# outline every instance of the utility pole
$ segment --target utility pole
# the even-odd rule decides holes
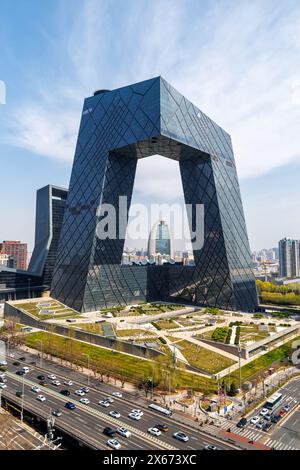
[[[241,364],[241,348],[240,343],[239,341],[238,348],[238,354],[239,370],[239,388],[241,392],[242,386],[242,381]]]
[[[44,341],[40,340],[41,348],[41,354],[40,363],[40,367],[44,366],[43,365],[43,342]]]
[[[24,412],[24,375],[23,373],[22,380],[22,389],[21,406],[21,421],[23,424]]]

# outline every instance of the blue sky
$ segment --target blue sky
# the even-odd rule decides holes
[[[0,196],[0,239],[21,239],[33,244],[34,232],[35,190],[47,183],[68,186],[83,98],[99,88],[115,88],[160,74],[231,134],[236,157],[250,241],[252,249],[274,246],[282,236],[300,237],[299,207],[300,189],[300,1],[256,0],[252,1],[198,0],[0,0],[0,79],[6,83],[6,105],[0,105],[0,149],[1,173]],[[176,167],[166,160],[159,171],[146,165],[139,168],[135,198],[143,200],[154,196],[168,199],[175,186],[180,191]],[[166,171],[169,177],[168,192],[164,180]],[[156,181],[149,185],[152,176]]]

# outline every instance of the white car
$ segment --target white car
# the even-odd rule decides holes
[[[90,402],[91,401],[87,398],[82,398],[81,397],[80,402],[84,404],[89,404]]]
[[[161,431],[158,429],[154,427],[152,427],[148,429],[148,433],[149,433],[154,436],[159,436],[161,435]]]
[[[35,392],[36,393],[40,393],[41,391],[41,389],[40,388],[36,386],[32,386],[31,391]]]
[[[133,413],[129,413],[128,416],[129,417],[134,420],[139,420],[141,419],[141,415],[139,414]]]
[[[81,390],[76,390],[75,393],[76,395],[81,396],[81,397],[85,395],[85,394],[86,393]]]
[[[109,415],[115,418],[119,418],[121,417],[121,413],[117,411],[116,411],[113,410],[109,412]]]
[[[250,421],[253,425],[255,425],[260,421],[260,417],[257,415],[253,417]]]
[[[0,366],[7,366],[7,361],[5,360],[1,360],[0,362]]]
[[[118,450],[122,447],[121,446],[120,442],[115,439],[111,439],[107,441],[107,445],[116,450]]]
[[[65,380],[67,381],[64,381],[64,385],[71,386],[73,385],[73,382],[69,380]]]
[[[59,380],[54,380],[51,382],[53,384],[51,385],[60,386],[61,384]]]
[[[37,400],[38,400],[42,402],[46,401],[46,400],[45,396],[41,395],[39,395],[37,396]]]
[[[184,433],[179,431],[180,432],[175,432],[173,435],[173,437],[180,441],[185,442],[189,441],[189,437]]]
[[[56,379],[56,376],[54,374],[49,374],[47,377],[49,378],[47,379],[54,380]]]
[[[144,414],[142,410],[137,409],[133,409],[131,412],[131,413],[140,414],[138,415],[143,416],[143,414]]]
[[[122,398],[122,393],[117,391],[115,392],[113,392],[112,395],[119,398]]]
[[[0,388],[3,389],[7,388],[7,385],[4,383],[0,383]]]
[[[106,401],[110,403],[113,403],[114,401],[111,397],[108,397],[104,398],[104,401]]]
[[[102,400],[100,400],[99,402],[99,406],[100,405],[104,407],[109,407],[110,405],[110,403],[106,401]]]
[[[125,428],[124,427],[120,427],[119,429],[118,427],[116,432],[122,436],[128,438],[131,436],[131,432]]]
[[[260,410],[260,415],[263,416],[267,415],[267,414],[271,411],[266,408],[262,408],[261,412]]]

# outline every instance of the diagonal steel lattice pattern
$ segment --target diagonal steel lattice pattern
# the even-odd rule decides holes
[[[84,103],[66,207],[50,295],[78,311],[93,311],[107,306],[159,300],[185,302],[197,305],[215,306],[235,310],[253,311],[257,306],[257,295],[254,276],[251,269],[250,251],[230,136],[162,78],[158,77],[111,91],[104,91],[86,99]],[[179,162],[185,202],[193,205],[204,204],[204,244],[202,249],[194,250],[195,266],[168,265],[164,266],[120,266],[125,238],[99,240],[96,231],[101,205],[108,203],[115,205],[117,220],[119,196],[127,196],[127,214],[130,206],[135,176],[137,159],[159,154]],[[194,212],[189,221],[191,227],[195,227]]]

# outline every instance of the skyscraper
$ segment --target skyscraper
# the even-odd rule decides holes
[[[300,276],[300,249],[299,240],[295,240],[291,238],[287,237],[279,241],[279,264],[280,276],[289,278],[296,277]]]
[[[173,258],[173,246],[172,239],[169,228],[168,223],[164,220],[160,220],[155,223],[152,228],[149,236],[148,245],[148,256],[157,255],[155,254],[168,255]]]
[[[28,254],[27,243],[21,243],[21,241],[3,241],[0,245],[0,253],[7,254],[5,255],[10,255],[14,258],[15,262],[14,267],[17,269],[22,270],[26,270],[27,268],[27,258]]]
[[[252,272],[249,245],[233,151],[229,135],[161,77],[152,79],[113,90],[99,90],[84,101],[68,196],[51,289],[52,296],[79,311],[94,311],[106,306],[128,304],[143,301],[165,300],[220,307],[227,309],[254,311],[258,302],[254,276]],[[129,210],[135,177],[137,160],[157,154],[175,160],[179,163],[185,202],[195,209],[200,203],[204,206],[203,245],[197,248],[193,245],[194,265],[130,266],[121,265],[125,234],[119,234],[119,222]],[[104,217],[105,208],[114,206],[115,212],[115,237],[99,237],[98,228]],[[194,209],[188,217],[191,233],[196,225]],[[128,204],[120,209],[119,202],[122,195]]]
[[[51,185],[47,185],[37,191],[36,202],[35,244],[34,249],[29,266],[29,271],[43,278],[43,283],[50,288],[57,253],[58,245],[63,219],[68,191],[66,189]]]

